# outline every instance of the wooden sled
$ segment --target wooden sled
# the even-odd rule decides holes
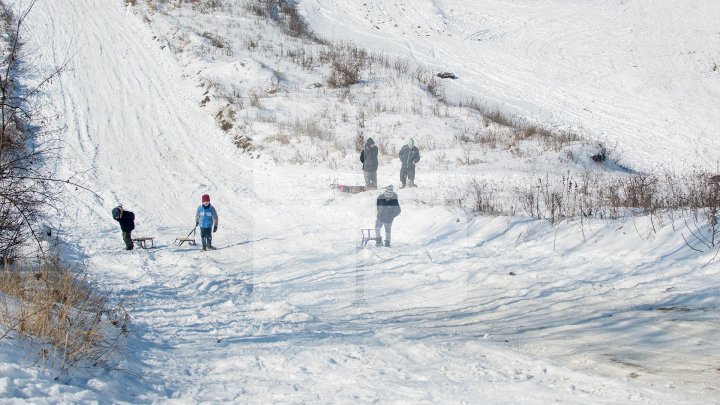
[[[336,184],[332,184],[331,187],[335,187],[338,191],[348,193],[355,194],[367,191],[367,187],[358,185],[348,185]]]
[[[183,237],[177,237],[173,243],[174,245],[178,246],[182,246],[183,243],[187,242],[189,245],[196,246],[196,242],[194,236],[195,236],[196,228],[193,228],[193,229],[187,236]]]
[[[373,229],[361,229],[362,239],[360,245],[363,247],[367,246],[368,242],[372,240],[379,244],[380,243],[382,242],[382,237],[378,236],[376,237],[371,235],[373,234],[375,230]]]
[[[175,239],[174,244],[177,246],[182,246],[182,244],[186,242],[190,245],[195,246],[196,242],[194,238],[188,237],[179,237]]]
[[[144,249],[154,248],[154,237],[137,237],[132,239],[136,246],[140,247]]]

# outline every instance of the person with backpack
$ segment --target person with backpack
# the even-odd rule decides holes
[[[196,212],[195,225],[200,227],[201,232],[202,250],[213,250],[217,249],[212,245],[212,233],[216,232],[218,227],[218,216],[216,210],[210,203],[210,197],[208,194],[204,194],[201,198],[202,203],[198,208]]]
[[[119,222],[122,234],[123,240],[125,244],[127,250],[133,250],[133,242],[131,234],[135,227],[134,222],[135,216],[133,212],[124,210],[121,204],[112,210],[112,215],[115,220]]]
[[[414,182],[415,176],[415,166],[420,160],[419,150],[415,145],[414,138],[409,138],[407,144],[402,147],[399,153],[401,164],[400,178],[401,184],[400,189],[406,187],[406,179],[408,187],[416,187]]]
[[[360,160],[363,164],[363,168],[365,183],[367,189],[377,189],[377,171],[379,163],[378,160],[378,148],[371,136],[367,141],[360,155]]]
[[[380,234],[381,228],[385,227],[385,247],[391,247],[391,230],[393,221],[401,212],[397,194],[393,191],[393,185],[388,185],[384,190],[384,192],[377,197],[377,214],[375,226],[376,246],[380,246],[382,241]]]

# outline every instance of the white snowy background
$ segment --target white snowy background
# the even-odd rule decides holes
[[[252,17],[241,1],[219,1],[219,7],[202,10],[202,2],[94,0],[37,0],[24,31],[26,62],[38,69],[38,77],[69,58],[68,69],[41,94],[48,126],[60,129],[63,147],[56,175],[76,178],[99,195],[68,189],[64,217],[54,219],[67,260],[83,264],[98,287],[131,302],[131,333],[112,370],[87,367],[59,377],[57,369],[41,366],[20,340],[0,339],[0,400],[5,403],[634,403],[720,403],[719,260],[688,248],[681,237],[682,224],[645,217],[552,224],[525,216],[476,216],[441,202],[475,175],[493,184],[519,184],[532,178],[593,169],[588,159],[563,160],[553,151],[513,153],[481,149],[463,150],[453,139],[460,130],[481,124],[461,108],[430,115],[434,102],[417,85],[398,77],[393,88],[369,78],[348,95],[321,85],[323,75],[299,67],[280,55],[301,43],[266,21]],[[448,99],[474,98],[502,111],[554,129],[576,131],[590,141],[574,146],[576,155],[598,142],[609,145],[617,162],[634,171],[718,170],[720,71],[720,3],[712,1],[450,0],[379,1],[301,0],[297,8],[315,34],[440,71],[453,71],[459,79],[442,81]],[[398,191],[403,212],[393,224],[393,248],[357,248],[361,230],[374,224],[376,192],[341,194],[328,187],[333,182],[362,184],[362,171],[352,143],[359,111],[391,111],[367,116],[365,132],[385,148],[378,174],[380,185],[399,184],[397,151],[410,135],[417,139],[423,159],[418,166],[418,188]],[[213,253],[171,243],[193,229],[195,210],[207,192],[221,219]],[[125,251],[110,210],[120,203],[137,214],[135,236],[155,236],[157,249]],[[239,134],[249,134],[258,148],[243,152],[232,141]],[[218,123],[233,108],[235,127],[225,132]],[[29,0],[13,0],[13,8],[23,11]],[[319,136],[293,136],[302,131]]]

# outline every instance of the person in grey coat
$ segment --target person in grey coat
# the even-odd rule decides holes
[[[361,152],[360,156],[360,160],[363,164],[363,168],[365,183],[367,189],[377,189],[377,170],[379,165],[378,158],[378,149],[372,137],[368,138],[364,148]]]
[[[415,178],[415,166],[420,160],[420,155],[419,150],[415,145],[414,139],[410,138],[407,143],[407,144],[402,147],[399,153],[401,164],[400,178],[401,184],[400,189],[406,187],[406,179],[408,187],[416,187],[414,182]]]
[[[393,191],[393,185],[389,185],[385,188],[384,192],[377,197],[377,214],[375,226],[376,245],[380,247],[382,239],[380,235],[381,228],[384,226],[386,235],[385,240],[385,246],[390,248],[391,242],[391,230],[393,221],[401,212],[397,194]]]

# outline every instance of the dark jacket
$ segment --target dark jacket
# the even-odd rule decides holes
[[[386,197],[384,193],[378,196],[377,201],[377,219],[384,223],[390,223],[401,213],[401,209],[399,205],[398,198],[397,194],[393,193],[393,195],[389,198]]]
[[[408,169],[414,169],[416,163],[420,161],[420,156],[418,147],[413,146],[411,149],[406,143],[401,149],[399,153],[399,157],[401,161],[402,167]]]
[[[378,150],[377,146],[372,138],[368,138],[365,146],[360,155],[360,160],[363,164],[363,171],[376,171],[379,165],[378,160]]]
[[[122,232],[128,232],[134,230],[134,222],[135,216],[133,212],[124,210],[120,207],[116,207],[113,211],[113,218],[119,222]]]

